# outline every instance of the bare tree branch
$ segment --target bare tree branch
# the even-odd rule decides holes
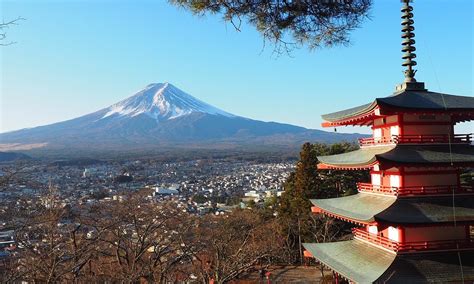
[[[18,18],[8,21],[2,21],[0,24],[0,46],[6,46],[11,45],[17,43],[15,42],[3,42],[6,40],[7,36],[7,34],[5,30],[11,27],[11,26],[18,25],[19,22],[25,20],[25,19],[21,17],[16,17]]]

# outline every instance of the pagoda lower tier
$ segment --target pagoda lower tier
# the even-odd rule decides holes
[[[322,199],[314,199],[310,200],[313,205],[312,210],[313,213],[320,213],[346,221],[360,225],[368,225],[376,223],[416,225],[448,224],[470,222],[474,222],[474,194],[459,194],[452,196],[434,196],[429,198],[423,197],[419,197],[397,198],[393,196],[359,192],[354,195],[336,198]]]
[[[471,250],[474,254],[474,194],[469,194],[448,196],[399,198],[369,193],[359,193],[354,195],[337,198],[311,200],[313,213],[319,213],[358,225],[360,228],[353,229],[354,237],[367,242],[376,247],[396,253],[409,253],[427,251]],[[319,255],[315,255],[316,259],[320,259]]]
[[[356,283],[472,283],[474,279],[474,251],[449,251],[403,254],[397,254],[389,250],[375,246],[366,241],[357,238],[353,240],[328,243],[304,243],[305,256],[314,257],[325,266],[336,272],[338,276]]]

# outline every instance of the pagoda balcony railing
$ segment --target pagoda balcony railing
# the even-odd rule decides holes
[[[397,195],[398,189],[399,188],[393,187],[377,185],[374,185],[370,183],[363,183],[359,182],[358,184],[357,182],[357,188],[359,192],[363,192],[378,193],[390,195]]]
[[[444,240],[421,241],[413,242],[398,242],[382,236],[378,235],[372,234],[364,230],[355,228],[352,231],[355,237],[355,238],[363,240],[396,252],[414,252],[430,250],[439,250],[462,249],[474,249],[474,239],[472,236],[468,239]]]
[[[459,186],[455,185],[446,185],[424,186],[395,187],[379,185],[374,185],[370,183],[357,183],[357,187],[359,192],[366,192],[375,193],[398,196],[403,197],[403,196],[426,195],[433,195],[452,194],[453,192],[457,194],[470,193],[474,193],[474,186],[463,185]]]
[[[355,228],[353,228],[352,231],[353,234],[356,239],[361,239],[390,250],[397,251],[398,243],[388,238],[379,235],[373,234],[361,229]]]
[[[367,146],[371,146],[381,144],[390,144],[395,143],[393,137],[380,137],[376,138],[372,137],[367,137],[369,138],[359,138],[358,140],[361,147]]]
[[[449,135],[445,134],[433,135],[394,135],[386,137],[380,137],[376,138],[372,137],[366,138],[359,138],[359,144],[361,147],[368,146],[388,144],[430,144],[428,143],[437,144],[445,144],[449,143],[458,144],[470,144],[472,141],[472,133],[468,134],[459,134]]]

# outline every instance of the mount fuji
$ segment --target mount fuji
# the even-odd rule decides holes
[[[106,112],[102,119],[109,117],[135,117],[141,115],[146,115],[153,119],[157,122],[174,119],[194,113],[202,113],[219,116],[232,117],[236,116],[223,111],[203,102],[192,96],[182,91],[169,83],[159,83],[157,84],[150,84],[136,94],[105,109]]]
[[[362,135],[356,134],[339,134],[273,122],[265,122],[246,118],[226,112],[208,104],[188,94],[169,83],[157,83],[149,85],[134,95],[111,106],[77,118],[48,125],[14,131],[0,134],[0,150],[30,150],[52,151],[61,150],[89,152],[97,152],[111,150],[127,151],[131,150],[162,149],[203,148],[214,149],[218,148],[247,147],[259,148],[268,147],[298,147],[306,141],[332,142],[339,141],[353,141]]]

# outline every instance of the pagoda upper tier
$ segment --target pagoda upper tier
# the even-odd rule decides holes
[[[393,95],[383,98],[377,98],[371,103],[348,109],[324,115],[321,117],[326,121],[322,123],[322,127],[328,127],[349,125],[358,126],[369,126],[374,124],[374,120],[388,116],[403,114],[441,114],[449,115],[451,123],[469,121],[474,119],[474,97],[459,96],[433,92],[426,90],[423,83],[416,83],[412,84],[404,83]]]

